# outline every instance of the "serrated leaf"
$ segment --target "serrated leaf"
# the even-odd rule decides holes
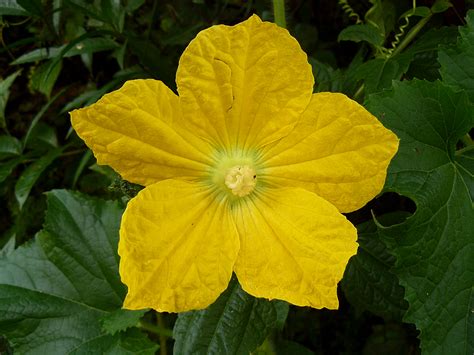
[[[466,20],[466,26],[459,28],[460,36],[455,46],[444,46],[440,48],[438,59],[441,66],[440,72],[444,82],[458,88],[466,90],[472,102],[474,102],[474,9],[468,12]]]
[[[2,128],[6,127],[5,116],[5,111],[10,92],[10,88],[14,81],[19,75],[21,72],[21,70],[18,70],[4,79],[0,81],[0,128]]]
[[[107,352],[125,354],[153,354],[157,347],[140,332],[133,330],[113,336],[103,332],[100,320],[110,312],[121,308],[125,290],[119,279],[117,250],[119,224],[123,210],[117,203],[89,198],[83,195],[62,190],[55,190],[47,194],[48,207],[46,215],[45,229],[37,235],[34,241],[20,247],[5,259],[0,259],[0,333],[5,334],[13,346],[16,353],[23,354],[86,354]]]
[[[371,220],[358,226],[358,241],[359,247],[356,255],[351,258],[346,268],[343,278],[341,282],[341,286],[349,302],[360,312],[365,311],[369,311],[388,320],[401,320],[408,306],[404,298],[404,289],[399,285],[399,281],[396,275],[389,270],[394,266],[395,259],[389,252],[380,237],[375,223]],[[391,224],[395,221],[403,220],[407,215],[403,213],[397,213],[379,217],[377,221],[385,225]]]
[[[369,43],[377,47],[381,46],[384,41],[384,37],[378,28],[372,25],[368,24],[361,24],[349,26],[344,29],[340,32],[338,37],[338,41],[350,41],[359,42],[364,41]]]
[[[63,148],[57,148],[49,151],[49,152],[32,163],[25,169],[20,176],[15,185],[15,197],[21,209],[26,201],[32,188],[40,176],[57,157],[59,157],[62,152]]]
[[[103,330],[109,334],[113,335],[118,332],[125,330],[131,327],[135,327],[138,323],[140,319],[149,309],[139,310],[135,310],[119,309],[115,311],[110,313],[109,313],[103,317],[101,321]]]
[[[277,316],[274,306],[270,301],[254,298],[243,291],[235,277],[233,277],[226,291],[219,297],[217,301],[205,310],[188,312],[179,314],[173,331],[175,340],[174,354],[247,354],[255,349],[264,341],[270,330],[276,326]]]
[[[2,135],[0,137],[0,160],[1,160],[7,157],[17,156],[21,154],[22,148],[21,142],[16,138],[12,136]]]
[[[380,228],[379,232],[397,260],[394,271],[405,288],[405,298],[410,305],[404,319],[415,324],[419,330],[422,350],[428,354],[472,354],[474,350],[474,282],[474,212],[468,183],[460,170],[466,168],[472,175],[471,167],[456,161],[455,147],[459,139],[474,126],[474,113],[465,93],[456,92],[439,82],[412,81],[403,83],[397,83],[392,91],[371,96],[368,102],[369,109],[383,121],[384,125],[396,133],[400,139],[400,148],[390,166],[385,188],[411,198],[417,205],[416,213],[403,223],[385,228]]]

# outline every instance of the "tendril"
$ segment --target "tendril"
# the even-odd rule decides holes
[[[338,0],[338,3],[339,5],[348,17],[352,19],[355,19],[356,23],[357,24],[361,24],[362,22],[359,15],[357,14],[348,2],[347,0]]]

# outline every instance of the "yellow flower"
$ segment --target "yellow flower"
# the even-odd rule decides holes
[[[180,60],[176,78],[179,97],[157,80],[135,80],[127,82],[121,89],[106,95],[94,105],[71,112],[73,128],[94,152],[99,164],[109,164],[125,179],[146,187],[129,202],[121,223],[119,248],[121,279],[129,288],[123,307],[130,309],[153,308],[159,311],[178,312],[208,307],[225,290],[234,271],[245,292],[258,297],[285,300],[295,305],[334,309],[338,307],[336,289],[349,258],[357,252],[356,230],[341,213],[353,211],[363,206],[382,190],[388,164],[398,148],[398,138],[361,106],[342,94],[330,93],[312,94],[313,76],[305,54],[286,30],[254,17],[235,26],[214,26],[199,33],[186,49]]]

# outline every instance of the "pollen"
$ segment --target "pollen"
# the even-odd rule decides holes
[[[231,191],[235,195],[239,197],[245,196],[251,193],[255,187],[257,178],[256,174],[254,169],[247,165],[238,165],[231,168],[226,172],[225,179],[225,184]]]

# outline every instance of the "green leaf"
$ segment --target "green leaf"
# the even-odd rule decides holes
[[[0,82],[0,128],[4,128],[6,127],[5,116],[5,111],[10,91],[11,90],[9,90],[14,81],[19,75],[21,72],[21,70],[18,70]]]
[[[40,17],[43,16],[43,6],[41,0],[17,0],[17,3],[29,13]]]
[[[456,27],[452,26],[453,27],[444,27],[431,29],[422,35],[407,49],[402,54],[411,57],[410,67],[406,75],[412,78],[426,79],[430,81],[433,81],[441,78],[439,71],[440,66],[437,59],[438,55],[438,47],[441,45],[447,45],[456,42],[458,31]]]
[[[16,353],[27,354],[99,354],[108,352],[116,354],[154,354],[156,344],[151,343],[145,335],[134,329],[114,335],[107,334],[102,330],[101,321],[107,314],[121,308],[125,290],[119,279],[117,250],[119,224],[123,210],[117,203],[89,198],[83,195],[62,190],[55,190],[47,194],[48,207],[46,215],[45,229],[37,235],[34,241],[20,247],[6,258],[0,260],[0,333],[5,334],[13,346]]]
[[[43,63],[35,69],[34,73],[31,77],[31,88],[38,91],[42,93],[49,99],[53,88],[56,81],[62,69],[62,61],[49,60],[51,61]]]
[[[439,52],[438,60],[441,65],[440,71],[443,81],[458,88],[465,89],[471,99],[474,103],[474,10],[468,11],[468,14],[466,19],[467,25],[459,28],[460,36],[455,46],[442,46]]]
[[[45,155],[40,158],[28,166],[23,172],[17,181],[15,187],[15,197],[21,209],[26,201],[32,188],[43,172],[57,157],[59,157],[63,150],[63,148],[57,148],[51,150]]]
[[[401,320],[407,308],[407,304],[404,298],[404,291],[403,287],[399,286],[399,280],[390,270],[394,265],[395,259],[389,252],[380,237],[375,223],[371,220],[358,226],[358,241],[359,247],[356,255],[351,258],[346,268],[343,278],[341,282],[341,286],[349,302],[360,312],[365,311],[369,311],[388,320]],[[397,213],[387,215],[377,218],[378,222],[385,224],[392,224],[402,219],[407,216]]]
[[[69,50],[63,53],[63,57],[70,57],[87,53],[92,53],[114,49],[118,47],[118,44],[113,40],[105,38],[85,38],[85,39],[71,47]],[[28,63],[48,59],[53,59],[59,56],[67,45],[62,46],[36,49],[21,56],[11,63],[13,65]]]
[[[384,125],[394,131],[400,139],[400,148],[390,166],[385,188],[411,198],[417,206],[415,214],[403,223],[379,229],[379,233],[397,260],[393,269],[405,291],[405,298],[410,305],[405,317],[405,321],[415,323],[420,332],[422,350],[428,354],[472,354],[474,350],[474,315],[472,311],[474,303],[474,263],[474,213],[469,182],[461,171],[466,169],[472,177],[472,166],[457,160],[455,150],[458,140],[474,126],[474,111],[465,93],[457,92],[439,82],[412,81],[403,83],[396,83],[392,91],[371,96],[368,102],[369,109],[383,121]]]
[[[179,354],[207,354],[211,353],[218,354],[228,353],[233,354],[247,354],[257,348],[264,340],[270,331],[276,326],[277,316],[274,306],[270,301],[254,298],[243,291],[235,277],[233,277],[227,290],[219,297],[217,301],[205,310],[188,312],[179,314],[173,331],[175,340],[174,353]]]
[[[113,335],[118,332],[133,327],[137,325],[140,319],[149,309],[139,310],[135,310],[119,309],[115,311],[110,313],[109,313],[102,318],[102,329],[109,334]]]
[[[350,41],[359,42],[364,41],[369,43],[377,47],[381,46],[384,42],[384,38],[382,34],[378,28],[372,25],[368,24],[361,24],[357,25],[354,25],[347,27],[340,32],[338,37],[338,41]]]
[[[364,81],[366,95],[382,91],[382,90],[391,88],[393,80],[399,80],[404,73],[408,70],[409,64],[409,58],[403,54],[388,59],[378,58],[367,61],[358,67],[353,74],[356,79]]]
[[[1,183],[7,179],[8,177],[19,164],[23,161],[23,157],[18,157],[20,158],[15,158],[7,161],[1,162],[0,163],[0,183]]]
[[[434,13],[441,13],[447,10],[451,7],[453,7],[451,1],[447,0],[436,0],[434,4],[432,5],[431,10]]]
[[[28,16],[29,14],[24,8],[20,6],[16,0],[0,0],[0,16],[6,15],[21,16]]]
[[[12,136],[11,136],[4,135],[0,136],[0,160],[1,160],[7,157],[16,156],[20,155],[22,151],[22,145],[20,141],[16,138]]]

